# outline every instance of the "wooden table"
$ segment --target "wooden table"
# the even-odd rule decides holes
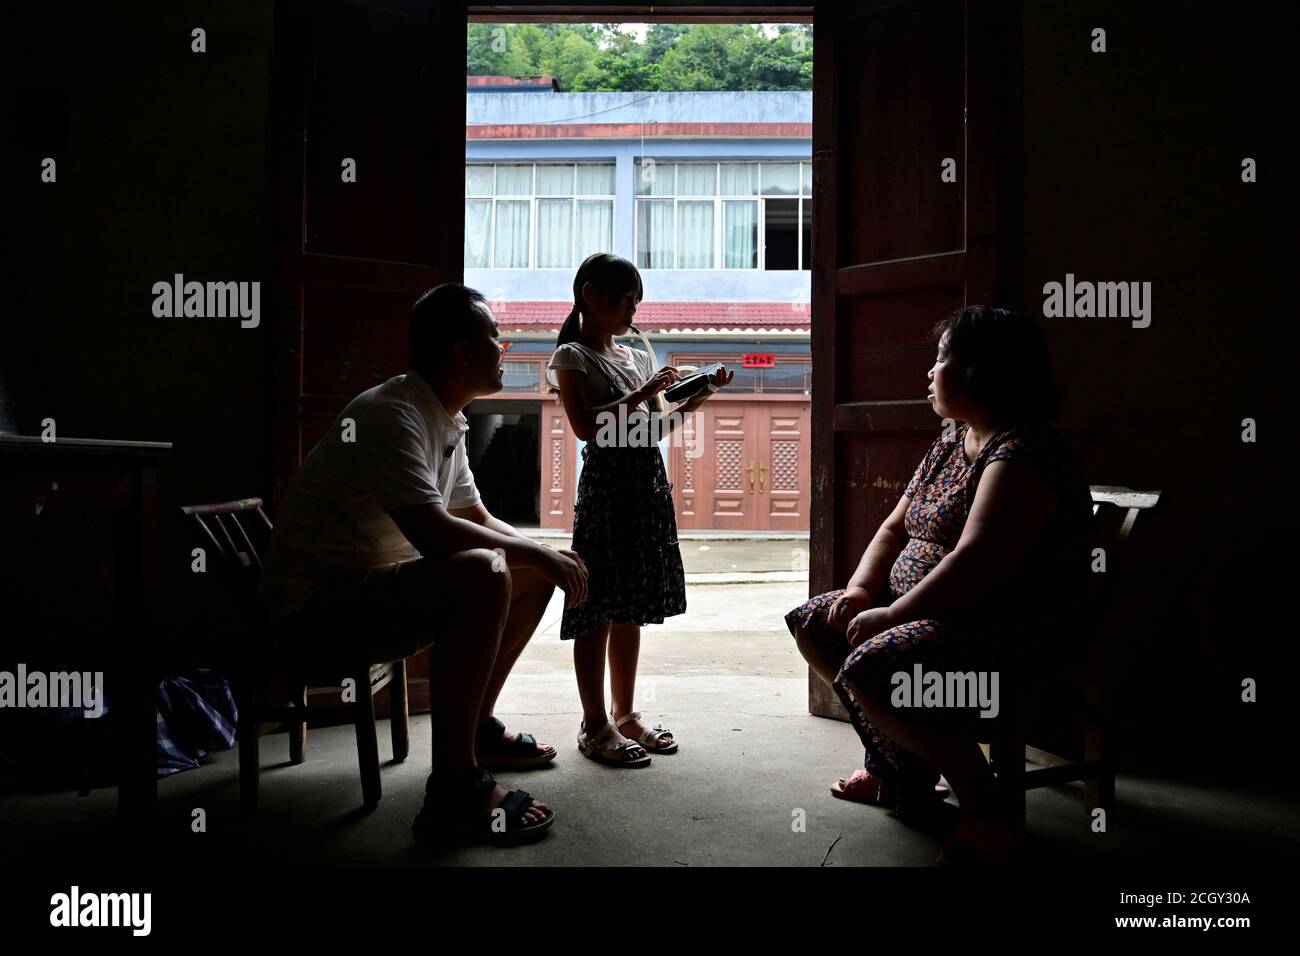
[[[73,515],[112,516],[112,587],[115,609],[104,681],[116,728],[119,822],[133,828],[149,823],[157,808],[156,758],[156,696],[158,676],[154,620],[158,579],[158,464],[171,451],[171,443],[64,438],[51,442],[32,436],[0,435],[0,523],[13,517]]]

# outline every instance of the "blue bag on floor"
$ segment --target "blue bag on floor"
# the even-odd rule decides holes
[[[192,666],[182,672],[173,674],[160,682],[158,693],[157,724],[157,776],[164,777],[182,771],[196,768],[212,752],[232,748],[236,737],[237,709],[227,681],[207,668]]]

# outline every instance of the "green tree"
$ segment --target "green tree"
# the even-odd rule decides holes
[[[780,24],[772,37],[755,24],[651,24],[641,42],[615,24],[528,24],[471,24],[468,36],[468,62],[470,75],[496,74],[509,76],[554,75],[566,91],[643,91],[810,90],[812,85],[812,27],[802,24]]]
[[[672,91],[709,91],[749,88],[742,85],[752,53],[743,35],[744,27],[733,24],[698,24],[681,35],[674,46],[663,55],[660,72],[662,89]]]
[[[543,45],[539,66],[542,73],[555,76],[565,90],[573,88],[576,77],[594,67],[598,56],[598,50],[594,42],[577,32],[561,32],[549,37]]]
[[[515,24],[509,34],[511,46],[518,45],[521,53],[528,65],[527,72],[518,75],[539,75],[543,73],[541,65],[549,37],[536,23]]]
[[[607,38],[607,43],[600,51],[592,68],[578,75],[570,89],[577,91],[607,92],[612,91],[637,92],[660,89],[658,63],[648,62],[643,45],[638,43],[633,35],[622,32],[616,32]]]
[[[533,65],[529,59],[527,50],[513,37],[517,25],[474,23],[469,25],[467,43],[467,75],[527,76],[531,74]]]
[[[690,29],[689,25],[662,23],[654,23],[648,27],[644,44],[644,53],[648,61],[658,63],[686,31]]]
[[[761,45],[756,45],[748,64],[747,89],[764,90],[810,90],[812,85],[812,52],[811,29],[802,25],[782,25],[776,38],[763,37]]]

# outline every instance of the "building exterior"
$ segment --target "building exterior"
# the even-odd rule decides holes
[[[571,304],[575,267],[591,252],[612,251],[638,264],[646,288],[636,324],[650,339],[660,363],[688,367],[721,360],[737,372],[734,383],[705,403],[694,451],[668,441],[662,445],[681,529],[807,531],[810,500],[810,405],[811,94],[786,92],[661,93],[563,93],[547,78],[472,77],[468,85],[465,193],[465,281],[488,295],[508,348],[505,389],[470,406],[470,453],[490,508],[518,524],[570,529],[582,445],[571,432],[557,398],[544,392],[543,370]]]

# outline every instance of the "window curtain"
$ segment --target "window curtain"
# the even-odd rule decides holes
[[[612,228],[613,218],[613,203],[608,201],[578,201],[576,219],[576,259],[578,264],[594,252],[613,252]]]
[[[578,164],[577,169],[577,177],[576,194],[581,195],[614,196],[614,166],[609,164]]]
[[[494,268],[527,268],[529,255],[529,211],[530,203],[526,201],[497,201],[496,206],[496,221],[494,251]]]
[[[728,201],[723,203],[724,220],[723,227],[723,267],[730,269],[757,269],[757,203],[753,201]]]
[[[673,266],[672,251],[673,205],[671,201],[643,201],[638,203],[637,214],[637,264],[639,268],[669,268]]]
[[[713,267],[714,229],[714,203],[710,201],[684,201],[678,203],[677,267],[683,269],[705,269]]]
[[[492,204],[491,200],[466,200],[465,207],[464,268],[490,268],[490,248],[489,244]]]
[[[538,165],[537,170],[537,195],[568,196],[573,195],[573,166],[569,165],[552,166],[548,165]]]
[[[573,202],[569,199],[540,199],[538,203],[537,244],[537,268],[567,268],[572,266],[572,230]]]
[[[493,194],[494,178],[494,167],[490,165],[466,165],[466,194],[470,196],[489,196]]]
[[[788,163],[763,164],[761,173],[762,181],[762,194],[767,195],[786,195],[795,196],[799,195],[801,175],[800,164]]]
[[[675,195],[675,182],[676,164],[669,162],[655,162],[652,166],[650,159],[638,163],[636,171],[636,195],[669,196]]]
[[[723,163],[720,167],[720,191],[723,196],[737,195],[742,196],[758,195],[758,166],[754,163]]]
[[[679,164],[677,176],[677,188],[676,195],[681,196],[710,196],[715,194],[716,188],[715,180],[717,168],[715,164],[697,165]]]
[[[496,195],[516,195],[531,196],[533,192],[533,165],[498,165],[496,175]]]

